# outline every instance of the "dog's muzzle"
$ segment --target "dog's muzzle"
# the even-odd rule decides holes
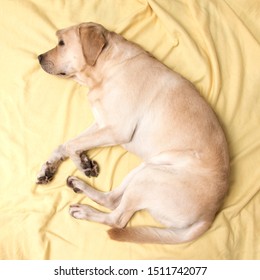
[[[38,58],[38,60],[43,70],[50,74],[56,74],[55,71],[55,66],[53,62],[49,60],[48,60],[43,56],[45,55],[39,55]]]
[[[50,74],[57,75],[66,76],[66,73],[65,72],[55,73],[54,67],[54,63],[52,61],[44,59],[44,54],[43,56],[42,54],[38,56],[38,60],[40,64],[44,71],[45,71]]]

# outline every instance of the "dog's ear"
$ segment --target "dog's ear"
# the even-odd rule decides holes
[[[86,61],[89,65],[94,66],[106,43],[106,40],[102,31],[97,27],[93,26],[87,27],[88,26],[83,26],[79,28],[79,33],[81,41],[84,56],[85,56]]]

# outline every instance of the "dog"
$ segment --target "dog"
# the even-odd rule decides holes
[[[95,118],[93,125],[78,136],[55,149],[48,160],[42,167],[37,177],[37,184],[45,184],[52,180],[56,171],[63,160],[70,158],[79,170],[88,176],[97,176],[99,172],[98,164],[87,157],[87,151],[95,147],[121,145],[127,150],[135,154],[143,160],[142,164],[129,173],[118,188],[110,192],[99,192],[75,176],[68,177],[66,184],[78,193],[83,193],[96,202],[110,209],[110,213],[105,213],[86,205],[79,204],[71,205],[69,212],[75,218],[102,223],[110,226],[108,233],[111,239],[120,241],[146,243],[174,244],[192,241],[208,230],[219,210],[228,188],[229,163],[228,146],[223,130],[214,112],[189,81],[167,67],[135,43],[130,42],[118,34],[109,31],[101,25],[94,23],[83,23],[78,25],[57,31],[58,43],[56,47],[38,57],[41,67],[49,74],[72,79],[89,88],[88,98]],[[145,208],[163,227],[125,227],[135,212]]]

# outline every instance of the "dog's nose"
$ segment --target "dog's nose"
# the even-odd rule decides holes
[[[39,63],[41,63],[42,59],[43,59],[43,55],[39,55],[38,58]]]

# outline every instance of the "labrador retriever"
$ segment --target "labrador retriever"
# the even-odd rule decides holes
[[[89,176],[97,176],[99,172],[98,163],[88,158],[87,151],[95,147],[121,145],[127,150],[142,158],[143,163],[127,175],[121,185],[111,192],[100,192],[76,177],[68,177],[67,184],[76,192],[82,192],[94,201],[110,209],[110,213],[105,213],[86,205],[78,204],[70,206],[70,214],[75,218],[103,223],[112,227],[107,233],[114,240],[131,242],[172,244],[186,242],[196,239],[210,227],[228,189],[229,160],[227,144],[223,131],[213,111],[200,95],[192,84],[180,75],[165,66],[137,45],[95,23],[83,23],[57,32],[58,44],[55,48],[39,56],[38,59],[43,69],[50,74],[73,79],[79,83],[88,86],[90,90],[88,96],[95,120],[92,126],[78,136],[59,146],[42,167],[37,178],[37,184],[44,184],[53,179],[54,175],[62,161],[69,157],[82,172]],[[145,208],[163,227],[125,227],[134,213]]]

